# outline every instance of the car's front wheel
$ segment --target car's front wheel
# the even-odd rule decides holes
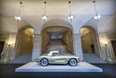
[[[69,61],[69,65],[72,66],[76,66],[77,64],[77,60],[75,59],[70,59]]]
[[[48,60],[46,59],[42,59],[40,62],[41,65],[43,66],[47,66],[48,64]]]

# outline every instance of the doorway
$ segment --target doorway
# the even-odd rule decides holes
[[[24,28],[23,30],[23,28],[18,32],[17,43],[17,55],[28,54],[32,54],[33,47],[34,33],[34,29],[29,27],[28,28]]]
[[[98,46],[98,44],[97,37],[98,39],[96,31],[94,30],[95,29],[90,26],[85,26],[81,28],[80,31],[81,41],[82,45],[82,49],[83,53],[84,61],[91,63],[107,63],[101,59],[100,56]]]
[[[47,53],[54,50],[58,50],[59,51],[63,54],[67,53],[74,54],[73,49],[73,43],[72,32],[70,28],[66,27],[56,26],[51,26],[53,27],[48,27],[43,29],[42,32],[42,43],[41,54]]]
[[[113,48],[115,56],[116,58],[116,41],[111,41]]]
[[[80,31],[81,37],[82,49],[83,53],[92,53],[97,54],[98,53],[98,49],[97,40],[96,33],[94,29],[91,27],[86,26],[82,27]]]
[[[4,41],[0,41],[0,57],[1,59],[1,54],[3,50],[4,45]]]
[[[34,29],[30,26],[26,26],[22,27],[21,29],[19,29],[16,42],[16,50],[15,59],[9,63],[27,63],[31,61],[32,59],[33,44],[34,42]]]

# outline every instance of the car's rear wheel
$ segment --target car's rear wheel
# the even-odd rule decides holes
[[[48,60],[46,59],[42,59],[40,62],[41,65],[43,66],[47,66],[48,64]]]
[[[70,59],[69,61],[69,65],[72,66],[76,66],[77,64],[77,60],[75,59]]]

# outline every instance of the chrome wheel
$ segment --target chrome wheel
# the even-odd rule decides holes
[[[72,66],[76,66],[77,64],[77,60],[75,59],[70,59],[69,64]]]
[[[42,66],[47,66],[48,64],[48,60],[46,59],[42,59],[40,63]]]

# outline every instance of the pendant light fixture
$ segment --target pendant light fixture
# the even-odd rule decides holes
[[[15,18],[17,22],[17,23],[22,20],[20,13],[21,15],[21,8],[23,3],[21,1],[20,4],[18,16],[15,16]]]
[[[97,10],[96,5],[96,1],[94,0],[93,2],[95,10],[96,15],[94,16],[94,20],[95,18],[98,22],[101,16],[100,14],[99,16]]]
[[[41,18],[43,18],[41,19],[45,21],[44,22],[49,18],[46,16],[46,6],[47,2],[45,0],[44,2],[44,12]]]
[[[68,18],[72,23],[72,21],[74,17],[74,15],[72,15],[71,10],[72,10],[71,5],[71,1],[67,2],[69,3],[69,14]]]

